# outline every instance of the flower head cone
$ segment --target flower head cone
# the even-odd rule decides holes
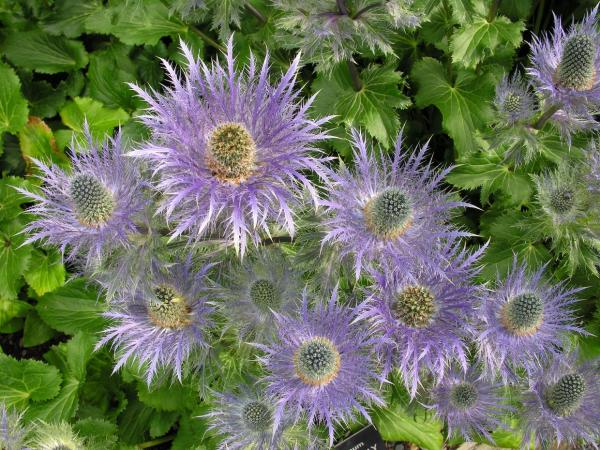
[[[448,425],[448,436],[459,435],[468,440],[472,440],[477,436],[482,436],[489,440],[493,440],[491,432],[503,425],[499,417],[510,410],[501,394],[502,385],[492,383],[482,378],[478,370],[472,367],[467,372],[454,370],[450,371],[437,386],[433,388],[429,396],[430,401],[427,407],[435,412],[437,416]]]
[[[373,0],[273,0],[274,6],[283,13],[278,23],[278,28],[286,30],[291,36],[283,36],[284,40],[293,48],[301,48],[307,59],[317,64],[318,69],[330,69],[332,65],[352,58],[353,54],[365,50],[387,54],[393,53],[392,43],[390,39],[390,31],[416,27],[420,20],[419,15],[410,9],[412,0],[393,0],[384,2]]]
[[[500,115],[500,121],[502,126],[511,126],[517,123],[530,120],[537,111],[537,104],[528,84],[523,79],[516,71],[512,77],[505,76],[498,85],[496,89],[495,105],[497,110]]]
[[[156,188],[165,194],[161,210],[170,222],[176,222],[173,237],[186,233],[191,241],[200,240],[207,232],[215,232],[233,243],[237,251],[243,254],[249,241],[258,243],[261,233],[269,234],[269,223],[275,222],[290,234],[294,234],[294,221],[292,209],[298,202],[304,187],[316,198],[316,192],[307,176],[308,169],[323,175],[322,159],[312,156],[313,144],[326,136],[318,128],[326,119],[314,121],[306,117],[312,98],[303,104],[300,99],[300,91],[293,89],[299,63],[298,57],[276,85],[269,84],[269,58],[259,69],[253,56],[244,71],[236,71],[233,53],[233,41],[229,40],[225,66],[215,63],[210,67],[194,57],[182,42],[182,50],[189,66],[181,80],[171,65],[164,62],[172,85],[162,94],[156,92],[148,93],[136,86],[132,87],[151,105],[142,119],[152,132],[153,141],[131,153],[148,161],[158,177]]]
[[[357,411],[370,421],[364,402],[382,404],[372,385],[378,380],[371,355],[373,341],[363,323],[354,321],[353,309],[336,304],[338,292],[334,292],[329,302],[309,308],[308,297],[305,291],[299,318],[277,315],[277,338],[267,345],[257,345],[267,354],[260,359],[269,373],[265,378],[268,393],[278,399],[274,418],[277,427],[287,409],[297,421],[306,412],[309,429],[317,422],[324,422],[329,430],[330,446],[333,442],[334,424],[349,422]]]
[[[218,450],[244,450],[248,449],[259,450],[279,449],[284,450],[298,450],[302,449],[313,450],[320,448],[325,448],[316,437],[312,436],[304,430],[300,433],[296,430],[291,418],[285,411],[276,429],[274,424],[276,403],[274,399],[266,395],[259,387],[242,385],[239,393],[215,393],[215,404],[211,412],[205,415],[210,420],[209,429],[224,437]]]
[[[36,450],[85,450],[87,447],[82,439],[78,437],[69,424],[65,422],[55,423],[37,422],[34,428],[33,435],[32,448]]]
[[[566,353],[558,356],[552,361],[536,369],[531,375],[531,385],[528,391],[523,394],[523,406],[524,432],[523,447],[534,441],[536,448],[549,448],[556,444],[566,444],[571,448],[581,441],[597,449],[600,436],[600,379],[598,375],[600,369],[599,360],[577,363],[577,353]]]
[[[516,259],[505,280],[498,280],[495,289],[486,291],[483,295],[480,314],[483,324],[476,337],[481,358],[488,373],[495,373],[499,370],[504,380],[512,378],[517,368],[523,368],[530,373],[560,352],[566,334],[570,332],[579,333],[584,331],[575,324],[575,318],[572,306],[577,300],[574,294],[582,289],[564,289],[564,283],[551,284],[543,279],[544,267],[529,276],[525,265],[517,265]]]
[[[409,155],[404,154],[402,147],[402,133],[397,138],[394,154],[391,158],[381,152],[369,152],[366,140],[355,130],[353,136],[355,171],[351,171],[343,165],[337,173],[331,175],[332,181],[327,185],[328,198],[322,201],[327,214],[323,222],[326,232],[323,245],[337,245],[343,258],[352,256],[357,279],[365,269],[372,268],[385,261],[403,262],[416,260],[420,262],[430,261],[435,264],[436,256],[432,248],[442,240],[451,240],[469,234],[458,230],[448,223],[450,212],[453,208],[471,206],[466,203],[450,200],[450,194],[439,189],[439,185],[452,168],[436,171],[430,163],[426,163],[427,144]]]
[[[228,271],[227,279],[224,286],[215,290],[214,296],[219,299],[226,317],[231,326],[239,330],[240,337],[244,340],[263,343],[272,336],[276,327],[274,312],[286,315],[296,312],[302,291],[300,275],[292,268],[291,263],[279,249],[273,248],[258,250],[256,255],[251,256],[242,263]]]
[[[29,429],[22,424],[23,413],[19,413],[6,407],[6,405],[2,403],[0,406],[0,448],[4,450],[28,450],[26,444],[28,437]]]
[[[475,288],[468,280],[477,272],[475,263],[484,250],[471,254],[456,244],[440,250],[449,261],[441,273],[426,266],[417,266],[403,274],[389,270],[374,274],[375,285],[366,302],[360,306],[359,317],[367,319],[372,325],[372,330],[380,336],[376,347],[386,374],[395,368],[399,369],[411,397],[416,395],[421,376],[425,373],[431,374],[437,380],[443,378],[450,363],[456,359],[466,371],[467,364],[467,349],[465,340],[473,330],[473,311],[477,296]]]
[[[207,351],[206,330],[211,324],[209,316],[213,308],[207,303],[207,284],[206,275],[211,266],[205,266],[195,272],[190,261],[175,264],[165,269],[156,269],[152,271],[150,278],[144,285],[132,293],[123,293],[121,297],[109,311],[104,314],[113,323],[104,331],[104,335],[97,345],[97,348],[109,343],[116,352],[117,360],[114,371],[118,370],[129,360],[139,363],[143,368],[147,383],[150,384],[160,368],[175,374],[178,380],[182,379],[183,364],[192,359],[197,363],[201,363]]]
[[[113,249],[129,245],[128,235],[136,230],[135,216],[143,209],[146,202],[143,195],[139,172],[131,159],[124,156],[120,133],[114,139],[109,138],[100,145],[95,143],[86,125],[86,144],[76,144],[71,154],[72,166],[71,171],[65,171],[56,166],[49,167],[43,162],[33,159],[40,171],[41,194],[18,189],[37,203],[28,210],[37,217],[25,229],[31,236],[26,242],[42,240],[59,247],[63,254],[68,253],[71,259],[78,257],[88,266],[99,260]]]
[[[532,66],[527,70],[540,92],[549,100],[551,105],[558,105],[566,115],[579,116],[590,119],[600,105],[600,33],[597,27],[598,5],[584,19],[581,23],[573,24],[566,32],[559,17],[555,17],[554,31],[552,35],[540,37],[534,37],[531,47],[532,54],[531,58]]]

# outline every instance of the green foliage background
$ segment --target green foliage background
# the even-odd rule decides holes
[[[74,269],[63,265],[60,254],[54,249],[24,243],[23,226],[32,218],[24,213],[25,201],[11,186],[37,187],[32,157],[68,167],[67,144],[81,136],[83,120],[87,117],[92,133],[99,138],[121,126],[127,141],[143,139],[148,133],[135,119],[145,107],[126,83],[134,82],[160,90],[164,76],[159,57],[181,62],[178,46],[180,38],[207,61],[219,54],[229,30],[233,30],[236,53],[242,63],[252,51],[262,58],[267,48],[272,53],[274,74],[286,69],[294,54],[276,34],[277,13],[267,0],[251,0],[251,8],[239,7],[239,1],[209,2],[209,11],[198,16],[177,13],[180,0],[0,0],[0,268],[0,340],[4,354],[0,354],[0,401],[26,410],[26,419],[69,420],[81,435],[108,448],[128,449],[172,440],[172,449],[213,449],[217,440],[206,432],[204,421],[196,419],[208,407],[198,401],[200,388],[196,383],[159,387],[150,392],[133,371],[112,374],[113,361],[109,351],[92,351],[105,321],[99,316],[105,305],[94,288],[80,279],[66,283]],[[526,61],[531,32],[539,33],[550,28],[551,12],[580,18],[594,1],[501,0],[497,14],[490,17],[491,0],[417,0],[415,7],[425,12],[425,19],[416,31],[392,34],[394,55],[386,56],[365,52],[356,56],[364,88],[355,92],[347,66],[342,64],[324,73],[307,64],[302,70],[300,83],[307,96],[319,92],[311,113],[316,117],[332,115],[330,134],[346,138],[350,127],[360,127],[387,149],[402,126],[410,144],[422,143],[430,138],[434,159],[441,164],[459,164],[446,181],[480,209],[454,219],[479,236],[470,242],[475,246],[490,240],[481,281],[489,281],[507,270],[515,253],[533,267],[548,263],[555,277],[585,287],[579,309],[588,331],[600,333],[600,280],[589,271],[564,269],[565,256],[554,252],[548,241],[527,229],[527,220],[535,212],[533,175],[553,167],[568,150],[550,127],[540,130],[541,154],[526,166],[515,167],[503,158],[503,148],[491,149],[484,138],[492,133],[494,88],[502,76]],[[444,442],[443,428],[422,409],[406,409],[406,394],[393,386],[389,393],[391,408],[374,411],[374,422],[386,440],[409,440],[429,450],[439,449]],[[234,384],[244,365],[222,353],[221,382]],[[324,150],[349,162],[350,148],[344,138],[328,141]],[[591,334],[578,342],[587,357],[600,355],[600,340]],[[517,446],[519,436],[501,431],[496,436],[501,446]],[[586,141],[576,139],[570,153],[576,159]],[[267,19],[265,23],[250,10],[255,9]]]

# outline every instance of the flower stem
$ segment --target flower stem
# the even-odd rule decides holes
[[[550,118],[560,109],[562,105],[560,103],[556,103],[558,104],[551,105],[542,115],[532,126],[536,129],[541,129]]]
[[[191,25],[191,30],[195,33],[204,41],[209,45],[218,50],[224,53],[227,51],[225,47],[214,40],[209,36],[197,28],[192,26]]]
[[[497,12],[500,4],[500,0],[493,0],[492,4],[490,7],[489,13],[487,18],[487,22],[490,23],[494,21],[497,15]]]
[[[376,2],[378,3],[373,3],[368,5],[364,7],[353,15],[351,17],[352,20],[356,20],[358,19],[364,14],[370,10],[373,9],[384,6],[384,2]]]
[[[137,448],[142,449],[149,448],[160,445],[160,444],[168,442],[174,439],[176,435],[171,435],[149,441],[141,443],[136,445]]]
[[[268,20],[260,11],[249,2],[246,2],[245,6],[248,11],[260,21],[262,25],[266,24]]]
[[[363,87],[363,83],[360,77],[357,66],[356,65],[352,60],[347,60],[348,67],[349,69],[353,87],[356,92],[360,92]]]

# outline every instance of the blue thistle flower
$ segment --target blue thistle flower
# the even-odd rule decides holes
[[[309,450],[324,449],[325,447],[318,438],[295,425],[285,411],[279,423],[275,429],[275,415],[276,401],[265,394],[263,390],[255,386],[241,385],[239,393],[215,393],[215,404],[209,413],[204,416],[210,420],[209,428],[224,437],[219,446],[219,450],[253,449],[258,450],[267,450],[275,448],[283,450],[295,450],[304,449]]]
[[[243,255],[249,239],[256,244],[260,241],[260,232],[268,234],[270,222],[275,222],[290,234],[294,233],[293,207],[298,203],[304,186],[316,201],[317,193],[305,173],[307,169],[323,175],[322,159],[311,155],[314,143],[327,136],[318,129],[328,118],[315,121],[308,118],[307,113],[313,98],[302,104],[299,90],[293,90],[299,63],[298,56],[276,86],[269,83],[269,60],[267,56],[260,70],[253,56],[245,70],[239,72],[234,69],[233,44],[231,39],[227,46],[226,66],[215,63],[210,67],[194,57],[186,45],[180,44],[188,65],[182,81],[169,63],[164,63],[172,85],[162,94],[155,92],[148,93],[136,86],[131,86],[151,106],[141,120],[152,130],[153,141],[130,153],[148,161],[159,178],[156,188],[164,194],[164,201],[159,209],[170,220],[176,222],[172,237],[188,233],[191,241],[198,241],[209,231],[216,231],[232,242],[238,252]]]
[[[515,72],[512,77],[504,76],[496,88],[495,104],[496,108],[500,115],[500,123],[504,126],[511,126],[517,123],[529,121],[537,112],[537,103],[530,89],[530,85],[521,76],[518,72]]]
[[[206,340],[206,330],[212,323],[208,317],[214,308],[207,303],[207,273],[212,266],[207,264],[195,273],[189,260],[185,262],[174,264],[163,270],[155,268],[150,275],[150,279],[141,287],[132,293],[126,292],[121,294],[114,306],[103,315],[113,322],[104,332],[104,337],[96,344],[96,349],[111,342],[110,346],[116,350],[118,360],[113,371],[119,370],[128,360],[141,363],[149,385],[159,369],[163,368],[174,372],[178,380],[182,380],[182,368],[185,362],[192,359],[196,364],[201,364],[209,346]]]
[[[564,281],[554,285],[542,279],[545,266],[528,276],[526,265],[518,265],[516,259],[511,270],[504,281],[497,279],[495,290],[488,289],[483,292],[480,312],[483,328],[476,336],[479,353],[488,373],[493,374],[499,370],[505,380],[514,376],[515,370],[522,367],[529,373],[554,356],[559,353],[567,333],[584,333],[582,329],[575,324],[575,318],[572,306],[578,300],[574,295],[582,289],[564,289]]]
[[[467,440],[471,440],[477,435],[482,436],[493,442],[491,431],[503,426],[500,417],[512,409],[506,404],[501,392],[502,385],[491,383],[481,377],[481,373],[475,367],[470,367],[467,372],[455,370],[450,371],[429,393],[430,402],[426,407],[434,411],[439,418],[446,422],[449,436],[458,434]]]
[[[438,380],[444,377],[447,368],[452,361],[458,360],[465,369],[468,365],[465,339],[473,332],[473,318],[477,292],[470,280],[478,271],[475,265],[485,248],[471,254],[456,244],[440,249],[440,253],[447,262],[440,270],[434,270],[427,266],[417,265],[404,272],[394,271],[384,265],[383,272],[373,272],[375,283],[368,293],[368,300],[360,306],[359,317],[369,320],[375,333],[380,336],[376,348],[384,367],[384,375],[395,368],[399,369],[411,397],[415,397],[422,372],[429,372]]]
[[[570,448],[581,440],[595,448],[598,448],[597,441],[600,436],[600,395],[599,360],[593,360],[582,363],[577,362],[578,354],[573,352],[559,355],[554,359],[535,369],[530,376],[530,388],[522,395],[524,430],[524,445],[534,442],[536,447],[547,448],[554,444],[567,444]]]
[[[556,121],[563,132],[569,134],[569,126],[579,127],[583,124],[597,128],[598,124],[592,118],[600,103],[600,79],[597,73],[600,68],[600,33],[597,28],[597,19],[598,5],[580,23],[572,25],[568,31],[563,30],[560,17],[555,17],[554,31],[552,35],[538,37],[534,36],[531,46],[532,54],[531,58],[532,66],[527,70],[540,92],[546,97],[550,107],[556,105],[562,114],[553,116],[551,120]]]
[[[114,139],[109,138],[100,145],[95,143],[86,124],[85,131],[86,144],[82,145],[75,142],[71,153],[72,169],[69,173],[56,166],[50,167],[38,160],[32,159],[40,171],[41,194],[18,189],[22,193],[37,202],[27,211],[37,216],[24,230],[31,235],[26,242],[42,240],[59,247],[63,255],[68,252],[68,259],[81,259],[86,266],[92,266],[115,249],[128,246],[130,234],[136,232],[136,215],[142,211],[147,201],[143,195],[144,184],[134,162],[124,156],[120,132]]]
[[[11,409],[8,409],[3,402],[0,406],[0,448],[4,450],[30,450],[27,446],[27,437],[30,431],[29,428],[22,424],[23,414]]]
[[[323,244],[338,246],[342,258],[353,257],[356,279],[363,271],[386,261],[394,261],[396,266],[415,260],[434,264],[437,258],[433,249],[440,240],[452,240],[470,234],[458,230],[447,222],[452,208],[471,206],[463,202],[450,200],[450,194],[439,189],[440,184],[452,168],[436,171],[430,163],[425,163],[427,144],[410,155],[403,155],[401,132],[397,138],[393,158],[388,157],[380,151],[368,152],[366,141],[358,131],[352,131],[353,138],[355,173],[342,165],[338,173],[332,173],[326,187],[328,198],[320,202],[327,208],[323,224],[326,230]]]
[[[278,399],[275,417],[276,427],[283,420],[284,412],[288,409],[296,421],[306,412],[309,429],[318,421],[324,422],[329,430],[329,444],[333,444],[334,424],[348,422],[357,411],[370,421],[369,414],[361,402],[380,404],[384,403],[372,387],[377,378],[371,356],[373,339],[362,323],[354,321],[355,315],[352,309],[336,304],[338,291],[334,291],[329,302],[309,309],[308,296],[305,290],[299,318],[276,314],[277,324],[277,338],[267,345],[256,345],[267,354],[259,359],[270,373],[265,378],[268,393]]]
[[[263,342],[275,333],[275,318],[273,311],[286,315],[292,314],[297,309],[302,290],[300,275],[292,268],[291,263],[279,249],[270,248],[257,251],[256,255],[226,272],[227,280],[224,287],[218,288],[214,291],[214,297],[220,299],[222,308],[228,321],[234,328],[238,328],[241,339],[257,342]]]
[[[317,69],[330,69],[333,64],[352,59],[353,54],[367,48],[372,52],[393,53],[390,37],[390,31],[416,27],[420,21],[420,14],[410,10],[413,0],[389,0],[385,1],[365,0],[273,0],[274,6],[283,13],[278,22],[278,28],[287,31],[291,36],[283,36],[284,42],[290,42],[289,47],[301,48],[307,59],[318,64]]]

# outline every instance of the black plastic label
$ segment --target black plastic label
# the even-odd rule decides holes
[[[372,426],[367,426],[334,447],[335,450],[385,450],[385,445],[377,430]]]

